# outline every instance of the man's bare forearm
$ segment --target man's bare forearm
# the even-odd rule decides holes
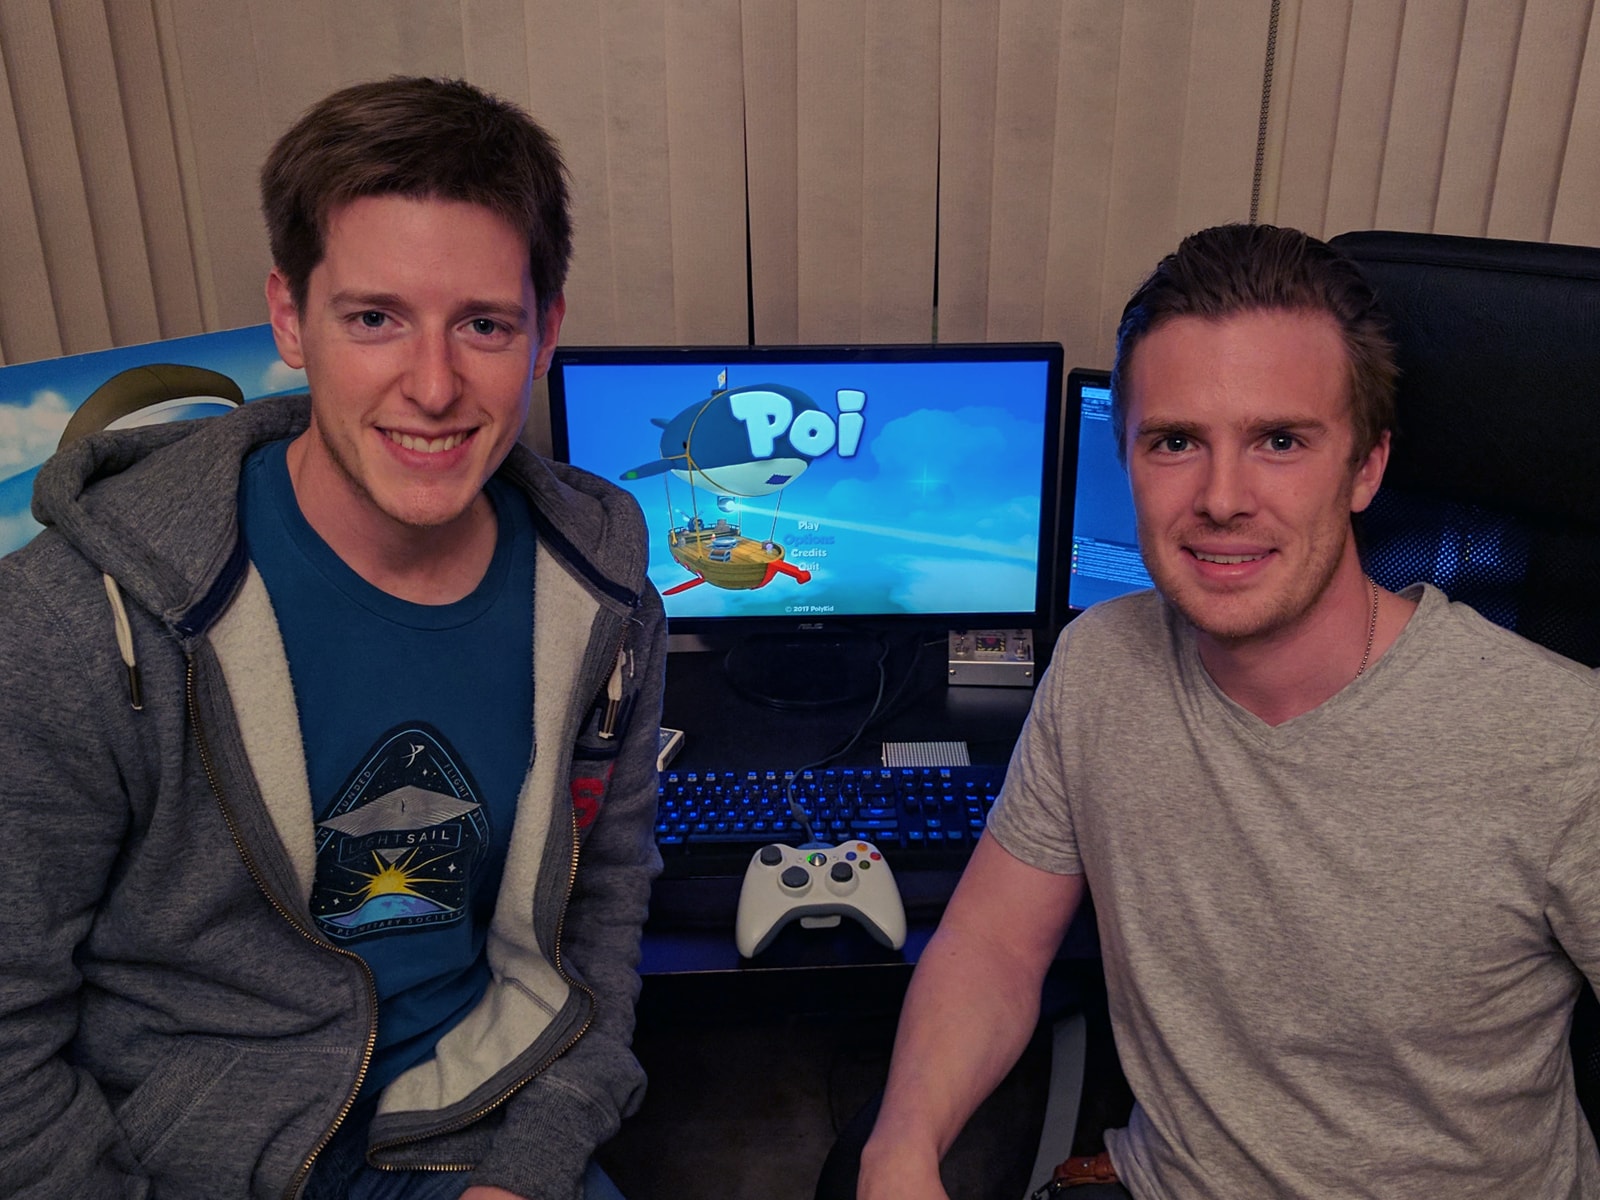
[[[982,839],[934,937],[919,960],[903,1008],[882,1109],[863,1154],[858,1196],[863,1200],[939,1197],[938,1163],[978,1104],[992,1091],[1021,1054],[1037,1023],[1042,980],[1083,892],[1082,876],[1055,876],[1022,863],[987,836]]]

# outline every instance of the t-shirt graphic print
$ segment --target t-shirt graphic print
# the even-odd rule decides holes
[[[317,867],[310,908],[320,930],[338,945],[385,933],[456,924],[467,917],[475,878],[491,839],[490,816],[467,769],[441,732],[421,722],[398,727],[382,735],[316,826]]]

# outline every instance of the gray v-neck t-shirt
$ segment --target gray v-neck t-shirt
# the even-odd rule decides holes
[[[1497,627],[1430,587],[1408,591],[1420,604],[1397,641],[1365,674],[1315,709],[1274,728],[1229,699],[1202,668],[1190,628],[1153,592],[1095,606],[1068,627],[1039,690],[988,829],[1012,855],[1047,872],[1086,874],[1097,914],[1119,1053],[1138,1102],[1129,1126],[1108,1139],[1118,1171],[1138,1200],[1309,1197],[1600,1197],[1600,1159],[1573,1092],[1566,1032],[1581,973],[1600,981],[1600,676]]]

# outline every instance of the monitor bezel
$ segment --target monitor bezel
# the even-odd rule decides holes
[[[1070,462],[1063,455],[1061,490],[1064,496],[1070,493],[1069,506],[1074,506],[1068,517],[1059,527],[1058,536],[1056,620],[1059,630],[1087,609],[1071,604],[1072,559],[1075,531],[1075,505],[1077,497],[1083,390],[1085,386],[1109,389],[1111,376],[1109,370],[1075,367],[1067,371],[1064,385],[1062,425],[1072,430],[1073,449]]]
[[[728,346],[585,346],[556,348],[547,378],[553,458],[570,463],[565,371],[572,366],[651,364],[759,367],[763,364],[997,362],[1042,362],[1046,368],[1044,430],[1040,468],[1040,526],[1033,609],[1029,610],[861,614],[825,618],[772,616],[668,616],[669,632],[711,639],[723,634],[741,636],[753,633],[873,629],[942,628],[958,630],[1000,628],[1048,630],[1054,617],[1058,550],[1057,539],[1063,500],[1061,461],[1064,437],[1075,447],[1077,432],[1063,421],[1064,352],[1060,342],[1030,342],[762,345]]]
[[[1056,626],[1058,631],[1088,608],[1072,604],[1072,557],[1075,540],[1076,505],[1079,482],[1083,392],[1086,387],[1110,390],[1112,385],[1112,371],[1100,368],[1072,367],[1067,373],[1064,387],[1062,420],[1063,428],[1070,431],[1070,450],[1064,450],[1062,464],[1062,505],[1065,517],[1058,527],[1057,589]]]

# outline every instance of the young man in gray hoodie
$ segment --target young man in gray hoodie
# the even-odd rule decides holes
[[[516,441],[560,330],[571,241],[564,168],[552,140],[521,111],[462,82],[398,79],[346,88],[316,106],[274,146],[261,178],[274,262],[265,291],[281,357],[308,374],[309,396],[255,402],[224,418],[85,437],[40,471],[34,509],[47,530],[0,566],[0,647],[6,931],[0,952],[0,1195],[38,1197],[591,1197],[615,1194],[590,1157],[640,1099],[644,1077],[630,1051],[639,936],[654,871],[655,748],[665,650],[661,604],[645,575],[646,535],[636,504],[614,486],[535,456]]]

